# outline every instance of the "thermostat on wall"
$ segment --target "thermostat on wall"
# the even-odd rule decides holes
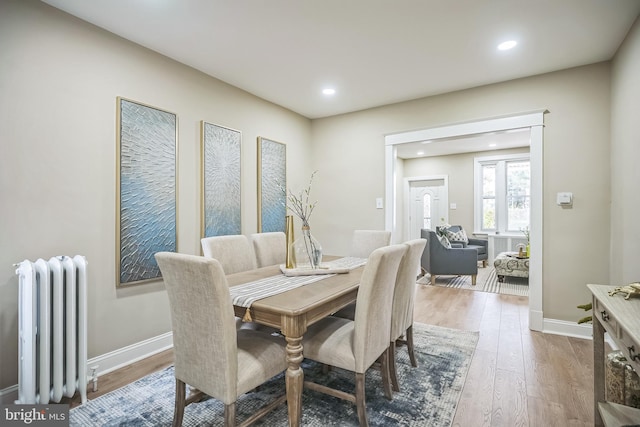
[[[572,201],[573,197],[571,192],[561,192],[557,193],[557,204],[560,206],[572,206]]]

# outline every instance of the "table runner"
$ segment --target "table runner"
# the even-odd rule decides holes
[[[250,313],[250,307],[253,302],[271,296],[333,276],[336,274],[327,274],[325,275],[295,276],[276,275],[240,285],[230,287],[230,293],[233,304],[237,306],[246,307],[247,309],[242,320],[246,322],[252,321]],[[363,258],[348,257],[344,257],[325,264],[328,268],[345,268],[351,270],[359,267],[365,264],[367,260]]]

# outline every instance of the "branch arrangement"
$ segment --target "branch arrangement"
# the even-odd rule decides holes
[[[309,227],[309,219],[318,201],[311,203],[309,201],[313,178],[317,172],[316,169],[311,175],[307,188],[301,191],[298,195],[294,194],[291,190],[287,191],[281,184],[280,187],[286,197],[287,202],[287,208],[294,214],[301,219],[303,227]]]

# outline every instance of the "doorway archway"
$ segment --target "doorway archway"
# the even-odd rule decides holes
[[[459,137],[489,132],[496,132],[524,128],[530,128],[531,196],[531,205],[530,220],[531,228],[530,241],[531,253],[529,279],[529,326],[530,330],[543,331],[542,291],[542,267],[543,225],[542,221],[543,207],[543,131],[545,110],[538,111],[437,127],[391,134],[385,136],[385,228],[392,232],[392,241],[398,243],[403,236],[397,222],[398,206],[402,203],[398,180],[398,172],[401,168],[397,154],[397,147],[402,144],[438,139]]]

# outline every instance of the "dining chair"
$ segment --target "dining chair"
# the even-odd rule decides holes
[[[390,244],[391,236],[391,232],[383,230],[355,230],[352,236],[351,247],[348,256],[360,258],[366,258],[376,249]]]
[[[235,426],[236,412],[236,402],[239,397],[287,369],[284,339],[252,330],[236,330],[233,308],[225,275],[221,264],[215,259],[168,252],[160,252],[155,254],[168,293],[173,334],[175,377],[176,381],[173,426],[181,426],[185,408],[189,404],[201,399],[204,394],[224,402],[224,427]],[[283,394],[250,416],[242,425],[247,425],[262,417],[286,400],[283,381]],[[199,392],[186,397],[186,384],[196,388]]]
[[[263,267],[273,265],[285,264],[286,260],[286,236],[284,232],[266,232],[262,233],[255,233],[250,235],[250,239],[252,242],[258,267]]]
[[[419,273],[421,257],[426,245],[426,239],[419,238],[404,243],[407,247],[407,251],[400,264],[396,280],[392,306],[390,344],[390,372],[392,384],[394,391],[400,391],[397,377],[396,360],[396,342],[407,346],[411,366],[418,367],[414,352],[413,331],[413,320],[416,280]]]
[[[257,266],[252,244],[249,238],[244,235],[241,234],[237,235],[228,235],[207,237],[201,239],[201,244],[204,256],[208,258],[214,258],[219,261],[226,275],[251,270],[257,268]],[[243,322],[241,317],[236,317],[236,328],[262,329],[261,325],[251,322]]]
[[[375,249],[390,245],[391,232],[382,230],[354,230],[352,238],[349,256],[359,258],[367,258]],[[335,316],[342,317],[353,320],[355,315],[355,303],[351,303],[334,314]]]
[[[365,266],[359,286],[354,321],[332,316],[327,317],[310,326],[303,336],[302,345],[305,357],[320,363],[344,369],[355,373],[355,395],[309,381],[303,382],[306,388],[344,399],[356,404],[360,426],[368,426],[365,398],[365,372],[379,359],[386,398],[392,399],[391,383],[389,369],[389,342],[393,293],[400,262],[407,249],[406,245],[401,244],[378,248],[371,253]]]
[[[226,275],[249,270],[257,268],[254,252],[251,242],[247,236],[241,235],[231,235],[207,237],[201,239],[201,244],[204,256],[208,258],[215,258],[220,262]]]

